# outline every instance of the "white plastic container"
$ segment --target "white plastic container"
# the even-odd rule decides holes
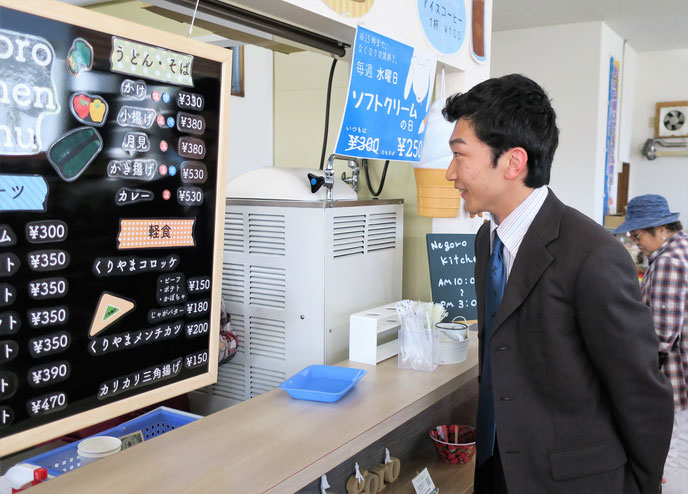
[[[121,450],[121,440],[118,438],[110,436],[96,436],[85,439],[78,444],[78,457],[82,466],[83,466],[96,460],[109,456],[118,452]]]
[[[438,366],[440,362],[440,355],[439,350],[440,346],[439,339],[440,336],[438,331],[424,329],[418,330],[402,329],[398,333],[399,350],[398,357],[398,368],[403,369],[417,370],[429,372],[433,372]]]
[[[462,362],[466,359],[469,343],[469,332],[466,324],[451,322],[453,323],[440,323],[436,325],[440,333],[439,344],[439,352],[440,364],[453,364]]]
[[[354,313],[350,316],[349,337],[349,360],[374,365],[386,359],[398,354],[398,332],[400,328],[400,322],[395,307],[396,302]]]
[[[440,339],[439,351],[440,355],[440,364],[444,365],[447,364],[454,364],[462,362],[466,359],[469,344],[469,340],[459,341],[450,340],[448,339],[444,340],[442,335]]]
[[[13,489],[18,490],[30,483],[34,478],[34,470],[41,467],[26,463],[18,463],[10,468],[4,476],[0,478],[0,494],[11,494]]]

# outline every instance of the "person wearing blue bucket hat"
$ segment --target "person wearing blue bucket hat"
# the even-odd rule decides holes
[[[682,224],[678,221],[679,213],[670,212],[667,200],[662,195],[648,194],[633,198],[629,201],[625,220],[613,233],[627,233],[649,259],[649,266],[641,285],[642,300],[651,308],[656,331],[659,339],[660,362],[664,373],[669,379],[673,388],[675,413],[671,444],[665,465],[664,474],[665,481],[663,494],[688,494],[688,235],[682,231]]]
[[[667,201],[663,196],[654,194],[647,194],[635,197],[629,201],[624,222],[617,228],[612,233],[622,233],[631,232],[635,230],[648,229],[677,222],[680,214],[671,212]]]

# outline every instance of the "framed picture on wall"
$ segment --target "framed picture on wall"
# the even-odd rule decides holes
[[[245,93],[244,86],[244,46],[235,46],[231,48],[233,57],[232,60],[231,94],[233,96],[244,97]]]
[[[655,129],[655,137],[688,137],[688,101],[676,101],[672,102],[656,102]]]

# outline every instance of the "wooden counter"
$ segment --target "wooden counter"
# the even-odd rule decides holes
[[[296,400],[283,391],[276,389],[216,413],[180,428],[54,479],[32,489],[36,494],[51,493],[171,493],[219,492],[236,493],[293,493],[332,469],[477,376],[477,338],[472,338],[466,361],[459,364],[441,366],[432,373],[398,370],[396,356],[375,366],[346,361],[338,365],[366,369],[368,373],[353,390],[336,403],[324,403]]]

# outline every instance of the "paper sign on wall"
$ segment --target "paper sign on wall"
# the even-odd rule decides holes
[[[465,0],[417,0],[418,15],[424,32],[429,42],[439,51],[446,54],[452,54],[458,52],[464,42],[466,31],[466,13]]]
[[[430,101],[432,97],[436,65],[436,59],[431,55],[420,52],[412,47],[359,26],[357,30],[345,111],[338,137],[335,154],[361,158],[416,162],[420,161]]]

